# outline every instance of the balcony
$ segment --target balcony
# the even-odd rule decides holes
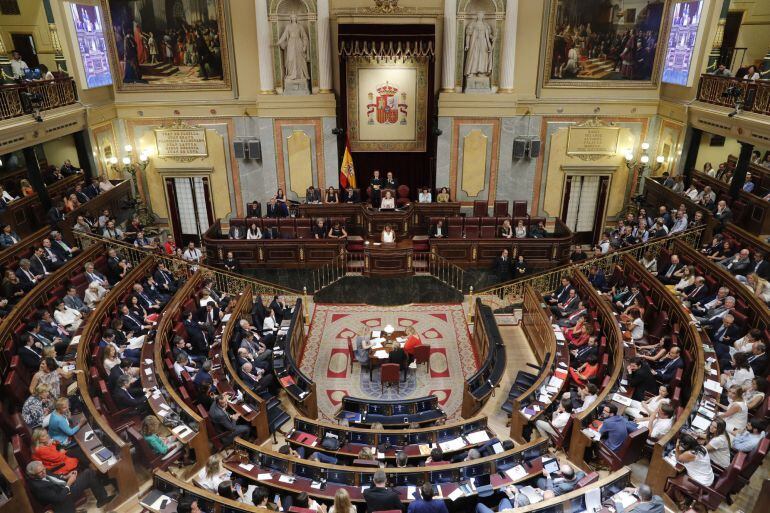
[[[742,102],[742,111],[765,115],[770,115],[770,81],[764,80],[753,82],[741,79],[715,76],[710,74],[703,74],[700,80],[697,99],[702,102],[731,108],[735,108],[738,100]],[[734,86],[740,88],[740,96],[723,96],[727,89]]]
[[[26,115],[33,114],[35,110],[30,99],[30,95],[38,94],[40,98],[38,109],[44,111],[72,104],[77,103],[77,96],[75,83],[72,77],[64,77],[51,80],[25,82],[18,84],[0,85],[0,121]]]

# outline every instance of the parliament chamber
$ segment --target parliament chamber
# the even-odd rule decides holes
[[[0,0],[0,513],[510,513],[766,513],[770,508],[770,128],[770,4],[763,0]]]

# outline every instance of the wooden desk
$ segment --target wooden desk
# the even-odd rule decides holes
[[[0,479],[4,479],[8,486],[10,493],[10,497],[8,497],[8,501],[4,503],[0,503],[0,509],[4,511],[12,511],[15,513],[32,513],[33,509],[25,485],[24,479],[18,476],[3,457],[4,456],[0,455]]]
[[[402,240],[395,243],[379,243],[371,242],[364,245],[364,265],[363,276],[396,277],[410,276],[414,274],[413,261],[413,244],[411,240]]]

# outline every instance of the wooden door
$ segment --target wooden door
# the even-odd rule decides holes
[[[202,236],[214,222],[214,216],[208,177],[194,176],[190,177],[165,177],[165,184],[169,210],[169,220],[178,246],[187,245],[190,241],[200,245]]]
[[[574,233],[576,243],[585,244],[594,244],[599,239],[606,214],[606,206],[609,187],[609,177],[600,175],[567,175],[565,183],[561,219]]]

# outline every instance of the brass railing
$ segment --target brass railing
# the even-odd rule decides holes
[[[756,81],[750,81],[741,79],[704,74],[700,79],[697,100],[703,102],[727,107],[735,108],[737,101],[741,102],[743,110],[760,114],[770,115],[770,82],[766,80]],[[726,94],[732,86],[735,94]]]
[[[333,261],[316,268],[311,271],[311,292],[315,294],[346,276],[350,272],[361,272],[363,269],[363,257],[356,253],[351,253],[343,248]]]
[[[416,273],[424,273],[429,274],[446,285],[460,292],[464,292],[463,288],[465,272],[463,268],[460,267],[434,252],[428,253],[415,253],[413,257],[413,266]]]
[[[76,103],[78,99],[73,77],[64,77],[51,80],[24,82],[20,84],[0,86],[0,119],[8,119],[34,113],[33,103],[38,104],[38,109],[44,111]],[[33,102],[33,95],[39,95],[38,100]]]
[[[249,284],[254,294],[260,294],[264,297],[271,297],[275,295],[284,295],[287,302],[292,302],[297,298],[303,296],[303,292],[227,271],[204,264],[196,264],[175,256],[167,255],[161,252],[140,248],[124,242],[92,234],[77,232],[73,232],[82,248],[93,242],[103,242],[108,248],[114,248],[134,267],[148,255],[154,255],[157,260],[162,262],[177,278],[188,279],[199,269],[203,271],[206,278],[214,280],[216,289],[233,294],[240,294]]]
[[[701,226],[644,243],[617,250],[599,257],[591,258],[581,262],[557,267],[550,271],[525,277],[477,291],[477,295],[488,298],[495,297],[495,308],[503,308],[518,304],[523,301],[525,285],[531,285],[539,294],[546,294],[558,288],[562,276],[571,276],[576,268],[587,275],[589,268],[593,265],[598,265],[609,276],[612,272],[616,264],[621,263],[626,253],[638,260],[650,250],[656,258],[662,248],[670,248],[674,240],[680,240],[694,247],[698,247],[705,227]]]

